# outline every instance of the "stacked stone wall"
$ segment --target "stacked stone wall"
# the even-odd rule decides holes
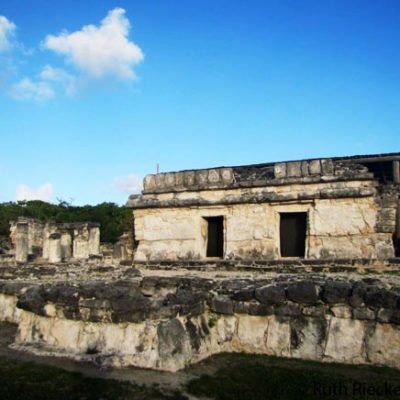
[[[0,318],[20,323],[15,347],[82,359],[91,360],[104,365],[121,366],[133,365],[141,367],[174,371],[216,353],[229,351],[253,353],[324,361],[384,365],[400,369],[400,282],[395,278],[382,277],[364,278],[327,277],[320,275],[286,275],[257,279],[235,278],[221,280],[190,277],[168,277],[156,276],[118,281],[99,281],[29,285],[11,282],[0,284]]]

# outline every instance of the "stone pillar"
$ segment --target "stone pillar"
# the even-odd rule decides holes
[[[394,183],[400,184],[400,161],[393,161],[393,179]]]
[[[49,238],[51,234],[56,232],[57,229],[55,224],[53,223],[48,223],[44,226],[43,233],[43,243],[42,258],[44,259],[48,259],[49,257]]]
[[[92,255],[98,255],[100,252],[100,230],[99,226],[91,226],[89,229],[89,254]]]
[[[56,263],[61,262],[61,237],[60,233],[54,233],[49,236],[49,258],[48,258],[50,263]]]
[[[73,250],[73,257],[76,259],[88,259],[89,255],[89,233],[87,224],[82,224],[82,225],[74,229]]]
[[[24,263],[28,261],[29,244],[28,229],[28,223],[22,222],[17,222],[16,227],[16,261],[19,262]]]
[[[61,240],[60,238],[61,244],[61,257],[63,261],[65,261],[69,260],[72,256],[72,240],[71,233],[67,231],[65,231],[61,233]]]
[[[396,223],[395,236],[399,244],[400,242],[400,199],[398,199],[397,209],[396,216]]]

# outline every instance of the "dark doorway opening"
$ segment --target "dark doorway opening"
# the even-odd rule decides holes
[[[303,212],[296,212],[292,213],[280,213],[280,248],[282,257],[298,257],[305,258],[305,248],[307,225],[307,213]]]
[[[223,224],[224,219],[221,215],[217,217],[209,217],[205,218],[208,224],[207,231],[207,242],[206,257],[218,257],[223,258],[224,239],[224,235]]]

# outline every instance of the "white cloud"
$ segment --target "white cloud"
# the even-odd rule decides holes
[[[90,25],[84,26],[81,30],[72,33],[64,32],[57,36],[53,35],[48,35],[45,40],[44,45],[46,48],[66,56],[68,61],[89,75],[90,77],[99,78],[106,76],[112,76],[122,79],[132,80],[136,77],[132,67],[143,60],[144,56],[142,50],[134,43],[129,41],[128,37],[130,26],[129,20],[125,17],[125,11],[121,8],[116,8],[109,12],[107,16],[102,20],[100,26]]]
[[[41,186],[36,190],[33,189],[27,185],[23,184],[17,185],[16,190],[16,201],[27,200],[40,200],[50,202],[53,194],[53,188],[51,183],[46,183]]]
[[[42,70],[39,75],[43,82],[44,81],[51,82],[55,85],[59,85],[64,90],[67,95],[71,96],[75,94],[76,90],[76,78],[65,71],[63,69],[55,68],[47,64]]]
[[[32,80],[28,78],[23,79],[12,87],[10,93],[12,97],[18,100],[32,100],[38,102],[44,102],[56,96],[57,92],[62,92],[69,96],[75,95],[76,89],[76,78],[66,72],[62,69],[54,68],[50,65],[46,65],[39,74],[37,80]]]
[[[39,102],[43,102],[50,99],[54,97],[56,93],[52,87],[48,83],[44,81],[33,81],[28,78],[24,78],[19,82],[12,87],[10,93],[12,97],[18,100],[31,100]]]
[[[11,46],[10,39],[14,34],[16,27],[14,23],[10,21],[4,16],[0,16],[0,52],[3,51],[8,50]]]
[[[132,194],[136,194],[141,192],[143,188],[142,178],[135,174],[130,174],[128,175],[123,177],[119,177],[115,178],[114,183],[114,187],[115,187],[124,193]]]

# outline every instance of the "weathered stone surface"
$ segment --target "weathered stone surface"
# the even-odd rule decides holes
[[[248,303],[247,311],[249,315],[263,316],[272,315],[274,314],[274,307],[268,304],[258,304],[251,302],[252,303]]]
[[[280,304],[286,301],[286,295],[284,286],[280,285],[266,285],[255,290],[255,297],[259,302],[267,304]]]
[[[22,263],[27,262],[28,258],[29,249],[28,232],[28,223],[24,223],[20,222],[22,223],[17,223],[16,228],[16,261]]]
[[[182,368],[185,366],[191,355],[190,339],[180,320],[175,318],[168,321],[160,323],[157,328],[158,342],[158,347],[159,359],[157,363],[159,367],[170,370],[177,370]]]
[[[367,339],[367,354],[368,358],[372,363],[390,366],[396,368],[400,368],[400,359],[399,355],[400,343],[400,330],[398,327],[387,324],[377,324],[372,333]]]
[[[284,303],[286,304],[282,304],[274,306],[275,314],[278,316],[297,316],[301,314],[301,308],[299,304],[291,303]]]
[[[149,192],[153,191],[156,187],[155,176],[153,175],[146,175],[143,182],[143,187],[145,192]]]
[[[266,341],[266,334],[268,326],[268,322],[264,318],[252,316],[240,316],[238,319],[238,328],[237,335],[238,342],[236,345],[237,348],[241,350],[245,350],[253,352],[261,352],[265,349]]]
[[[297,303],[312,304],[317,303],[319,299],[319,295],[318,288],[315,283],[309,282],[296,282],[288,285],[287,291],[287,295],[288,299]]]
[[[274,167],[274,171],[275,177],[279,179],[281,178],[285,178],[286,176],[286,164],[284,163],[276,163]]]
[[[321,160],[321,162],[322,174],[325,175],[330,176],[328,175],[333,175],[334,171],[334,168],[332,160],[328,159],[324,159],[326,160]]]
[[[376,316],[376,312],[372,309],[365,307],[358,307],[352,309],[354,319],[365,320],[375,320]]]
[[[208,172],[208,182],[210,182],[212,184],[218,183],[220,180],[220,178],[219,171],[215,169],[210,169]]]
[[[266,349],[267,354],[279,356],[288,356],[290,351],[290,326],[289,322],[285,321],[280,321],[275,318],[273,318],[269,321],[267,335]]]
[[[393,342],[397,334],[392,328],[400,324],[400,308],[355,307],[341,303],[308,303],[309,296],[301,303],[288,300],[281,304],[260,303],[247,292],[270,286],[288,287],[305,283],[318,287],[324,287],[326,283],[332,284],[332,279],[323,275],[309,274],[303,276],[299,274],[269,275],[256,278],[235,279],[218,277],[214,280],[183,276],[165,277],[155,276],[129,281],[118,281],[65,282],[27,287],[23,282],[0,282],[0,315],[14,321],[22,320],[18,340],[22,343],[35,343],[41,346],[53,346],[73,354],[93,353],[107,365],[132,365],[173,371],[179,369],[208,355],[224,351],[244,351],[308,359],[354,363],[377,362],[378,358],[386,365],[396,365],[396,352],[389,351],[381,346],[387,354],[371,357],[371,353],[378,350],[378,340]],[[360,291],[362,296],[376,294],[372,289],[382,291],[382,304],[393,304],[386,299],[392,299],[390,293],[396,293],[397,277],[375,275],[355,282],[353,288]],[[10,310],[17,302],[16,296],[20,297],[20,306],[24,308],[25,317],[19,316]],[[389,325],[384,334],[376,328]],[[243,301],[232,300],[238,293]],[[10,293],[10,301],[1,293]],[[378,338],[376,330],[385,337]]]
[[[327,324],[325,319],[313,318],[303,318],[293,318],[290,323],[291,333],[290,337],[291,343],[291,354],[293,357],[305,359],[321,359],[323,354],[326,336]]]
[[[232,315],[233,313],[233,301],[227,296],[215,296],[217,297],[213,297],[210,301],[210,309],[218,313],[223,314]]]
[[[301,162],[290,162],[286,164],[286,176],[289,177],[300,177],[302,176],[301,167]]]
[[[388,308],[397,308],[397,303],[400,298],[400,294],[398,291],[397,293],[383,288],[367,287],[364,294],[365,304],[368,306]]]
[[[322,300],[329,304],[346,304],[348,301],[351,292],[352,286],[349,282],[341,281],[328,281],[323,285],[322,290]]]
[[[43,294],[43,290],[39,287],[30,287],[23,293],[19,297],[17,303],[17,307],[23,310],[29,311],[42,316],[46,315],[44,308],[46,304],[46,300],[44,298]]]
[[[310,175],[320,175],[321,173],[321,167],[320,160],[310,160],[309,163],[309,167]]]
[[[249,301],[253,299],[254,297],[255,290],[254,286],[250,286],[252,287],[247,287],[239,290],[234,293],[232,297],[234,299],[232,300],[241,301]]]
[[[362,362],[363,358],[363,347],[365,331],[365,327],[361,321],[348,319],[337,318],[333,317],[330,322],[327,341],[324,355],[332,359],[344,362]]]
[[[334,316],[338,318],[350,318],[352,317],[352,313],[351,308],[345,305],[337,305],[331,307],[331,311]]]

